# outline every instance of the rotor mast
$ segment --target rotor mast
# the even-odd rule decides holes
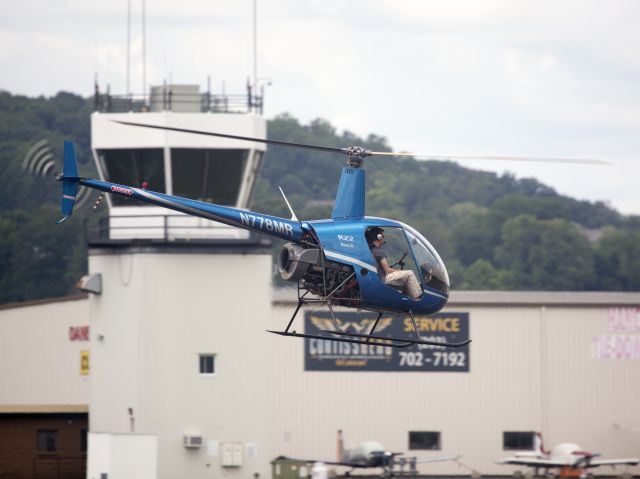
[[[360,168],[363,166],[364,158],[373,155],[371,151],[359,146],[353,146],[346,148],[342,148],[340,151],[347,155],[348,159],[347,161],[347,165],[352,168]]]

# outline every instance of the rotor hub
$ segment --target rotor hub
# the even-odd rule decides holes
[[[343,148],[342,151],[346,154],[348,158],[347,163],[350,167],[357,168],[362,167],[364,158],[371,155],[370,151],[358,146],[352,146],[347,148]]]

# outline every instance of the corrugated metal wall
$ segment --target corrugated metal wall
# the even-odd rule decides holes
[[[503,451],[503,431],[542,431],[547,448],[561,442],[576,442],[587,450],[601,453],[608,458],[640,455],[640,361],[627,359],[613,360],[591,359],[591,340],[594,335],[607,333],[610,304],[542,304],[536,301],[515,304],[516,295],[507,300],[474,302],[452,301],[444,311],[469,313],[470,338],[470,372],[386,372],[304,371],[304,340],[295,338],[274,338],[274,453],[298,457],[335,458],[337,429],[343,429],[347,448],[365,440],[378,440],[390,450],[423,457],[453,453],[463,454],[462,462],[483,474],[510,474],[515,468],[494,464],[497,459],[513,455],[513,451]],[[441,451],[408,451],[408,431],[441,431]],[[283,329],[286,325],[296,304],[283,300],[273,304],[273,327]],[[468,470],[454,463],[420,465],[420,472],[427,474],[467,474]],[[301,313],[293,327],[302,332],[303,322]],[[597,474],[612,474],[611,468],[601,468]]]

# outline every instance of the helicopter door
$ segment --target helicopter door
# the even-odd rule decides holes
[[[405,231],[410,242],[413,255],[420,265],[420,273],[417,277],[422,284],[428,287],[439,291],[447,295],[449,294],[449,278],[445,267],[437,252],[426,239],[419,232],[407,225],[404,225]]]
[[[406,270],[412,270],[417,278],[421,278],[418,274],[418,269],[412,254],[410,246],[402,229],[398,227],[384,227],[384,240],[383,249],[387,256],[387,262],[392,268]],[[387,283],[387,285],[402,292],[402,284]]]

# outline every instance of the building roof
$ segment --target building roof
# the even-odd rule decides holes
[[[89,409],[87,404],[21,404],[17,405],[0,405],[0,414],[50,414],[67,413],[71,414],[80,413],[88,413]]]
[[[583,292],[511,291],[466,291],[458,290],[451,293],[447,306],[464,306],[479,305],[490,306],[494,305],[509,306],[543,306],[547,305],[562,306],[613,306],[640,307],[640,292]],[[277,288],[273,290],[272,299],[272,304],[297,304],[296,288]]]
[[[0,304],[0,310],[34,306],[51,304],[54,303],[72,301],[83,300],[88,298],[88,293],[81,293],[72,295],[57,297],[48,298],[18,302],[12,303]]]

